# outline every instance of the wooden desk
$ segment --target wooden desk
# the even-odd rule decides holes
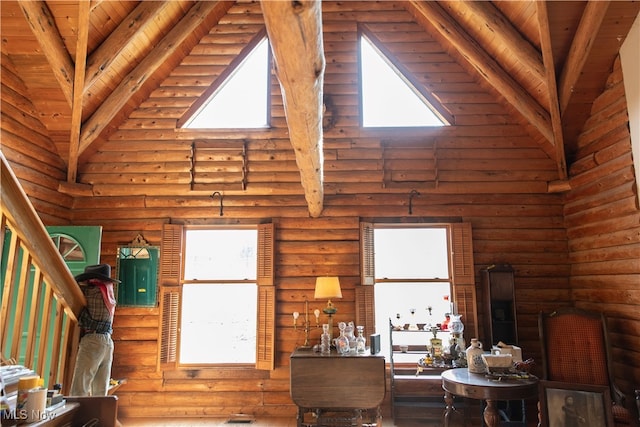
[[[362,426],[362,410],[375,410],[376,426],[381,426],[381,404],[384,399],[386,390],[385,365],[385,360],[383,356],[361,355],[351,355],[341,356],[334,352],[329,355],[322,355],[311,350],[302,349],[294,352],[290,357],[290,393],[293,401],[298,407],[298,426],[302,426],[304,422],[304,415],[308,412],[315,412],[319,423],[323,412],[349,412],[354,414],[357,425]]]
[[[538,379],[533,376],[527,379],[522,379],[498,381],[486,378],[484,374],[470,373],[467,368],[458,368],[445,371],[441,374],[442,380],[442,386],[445,391],[446,412],[444,418],[445,427],[449,427],[454,409],[452,395],[474,399],[483,399],[487,403],[484,413],[484,420],[487,426],[496,427],[500,425],[500,418],[496,406],[496,400],[517,400],[538,397]]]
[[[99,426],[104,427],[117,427],[117,405],[118,401],[117,396],[77,397],[73,397],[65,396],[66,404],[52,411],[48,411],[42,420],[32,423],[24,424],[25,427],[42,427],[79,426],[83,425],[91,420],[97,421]]]

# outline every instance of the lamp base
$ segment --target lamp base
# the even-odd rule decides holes
[[[337,311],[337,310],[338,309],[333,306],[330,307],[328,306],[323,309],[323,313],[324,313],[330,316],[334,315]]]

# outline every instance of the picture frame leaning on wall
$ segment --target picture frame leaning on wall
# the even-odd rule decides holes
[[[578,384],[554,381],[540,381],[540,427],[613,427],[612,404],[609,387],[584,384]]]

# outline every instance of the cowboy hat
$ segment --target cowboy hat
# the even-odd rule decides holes
[[[98,279],[104,281],[108,281],[116,283],[120,283],[120,281],[116,279],[111,279],[111,266],[108,264],[100,264],[96,265],[86,266],[84,272],[76,276],[75,277],[75,281],[80,282],[86,281],[92,279]]]

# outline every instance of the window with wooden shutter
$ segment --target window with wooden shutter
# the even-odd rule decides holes
[[[408,313],[411,308],[416,310],[415,319],[420,322],[429,317],[425,315],[425,307],[438,304],[450,310],[448,301],[443,301],[442,296],[450,294],[450,300],[455,303],[465,325],[465,340],[477,336],[477,311],[471,225],[467,223],[435,224],[414,224],[410,225],[361,222],[360,228],[361,246],[361,283],[376,283],[376,286],[357,286],[356,291],[356,314],[358,323],[375,326],[378,333],[385,334],[389,323],[379,324],[384,313],[379,313],[376,318],[376,305],[374,288],[382,282],[399,287],[397,292],[412,296],[415,301],[402,308],[402,324],[411,323],[412,315]],[[376,255],[375,245],[380,243],[374,241],[375,230],[379,228],[416,228],[431,228],[448,229],[448,238],[440,239],[442,250],[442,265],[449,264],[450,274],[440,272],[431,278],[399,276],[394,279],[387,276],[375,266]],[[440,308],[433,318],[433,324],[442,322],[444,314]],[[433,285],[436,295],[426,296],[421,292],[432,292],[425,289],[425,283],[429,288]],[[391,250],[390,259],[395,255]],[[368,293],[365,289],[372,289]]]
[[[184,233],[183,226],[179,225],[166,225],[163,230],[163,237],[161,251],[162,261],[161,276],[160,280],[162,285],[161,308],[161,333],[159,351],[159,360],[162,367],[167,368],[175,367],[179,361],[179,347],[180,339],[179,330],[181,303],[181,294],[183,283],[182,249]],[[256,369],[275,369],[275,311],[274,260],[274,224],[260,224],[257,228],[257,264],[256,281],[257,285],[256,342]]]

